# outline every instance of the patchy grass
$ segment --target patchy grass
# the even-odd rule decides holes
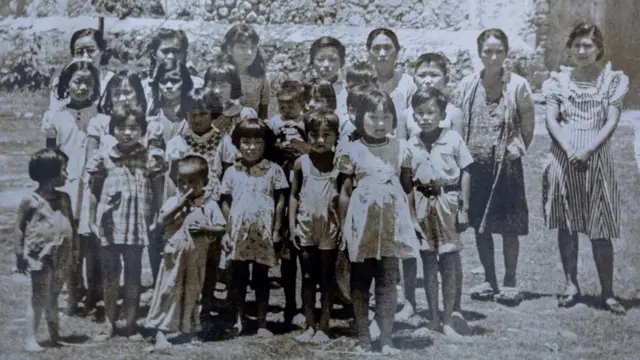
[[[566,310],[556,308],[555,294],[562,290],[563,278],[554,232],[545,229],[541,213],[541,174],[550,139],[540,131],[525,162],[525,170],[530,213],[530,235],[522,238],[519,271],[519,287],[526,292],[527,300],[512,310],[493,303],[479,303],[463,298],[463,306],[476,331],[471,344],[452,344],[438,334],[429,339],[413,339],[407,335],[408,325],[398,324],[394,340],[403,351],[397,359],[449,358],[534,359],[625,359],[634,358],[640,348],[640,313],[638,295],[640,280],[636,262],[640,255],[640,247],[634,235],[640,230],[639,184],[640,178],[634,156],[634,131],[624,120],[614,136],[616,164],[622,194],[623,238],[615,242],[616,258],[615,289],[630,309],[626,317],[618,317],[595,308],[595,301]],[[39,131],[39,123],[48,98],[46,92],[0,94],[0,128],[4,129],[0,137],[0,162],[4,170],[0,175],[0,247],[12,249],[11,230],[15,216],[15,207],[21,196],[33,186],[27,175],[27,162],[30,154],[45,143]],[[276,335],[272,340],[264,341],[249,337],[226,341],[208,342],[198,346],[178,345],[167,355],[153,355],[154,358],[179,359],[351,359],[349,338],[340,338],[323,349],[298,345],[289,334]],[[29,280],[23,276],[11,274],[14,258],[10,249],[0,254],[0,322],[4,324],[0,341],[0,359],[32,359],[21,350],[24,327],[24,312],[29,293]],[[99,325],[80,318],[67,318],[63,326],[63,335],[74,335],[78,344],[48,351],[38,357],[42,359],[137,359],[152,357],[143,350],[150,342],[129,342],[119,339],[103,344],[96,344],[84,340],[98,331]],[[589,243],[582,239],[580,254],[580,281],[584,294],[596,296],[600,291]],[[480,266],[471,234],[467,232],[462,236],[465,247],[462,253],[465,272],[465,290],[483,280],[480,275],[472,275],[469,270]],[[283,304],[282,290],[273,290],[271,303],[274,311],[280,311]],[[348,334],[345,321],[335,321],[334,337]],[[501,241],[496,241],[498,268],[502,277]],[[419,308],[426,309],[424,292],[418,291]],[[143,282],[149,283],[149,270],[143,272]],[[46,331],[43,327],[40,334],[45,337]]]

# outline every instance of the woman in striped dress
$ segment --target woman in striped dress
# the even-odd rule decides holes
[[[616,299],[613,292],[613,250],[611,239],[620,237],[620,222],[619,193],[615,173],[610,138],[618,124],[623,99],[628,90],[628,77],[619,71],[612,71],[610,62],[603,69],[598,63],[604,55],[603,35],[597,25],[581,24],[573,29],[566,44],[576,68],[553,74],[543,85],[547,105],[546,125],[553,140],[551,147],[551,160],[545,172],[543,187],[545,218],[550,229],[558,229],[558,242],[567,286],[557,302],[559,307],[571,307],[579,301],[580,291],[577,280],[578,246],[578,234],[583,233],[590,237],[601,286],[603,308],[617,314],[625,314],[625,309]]]

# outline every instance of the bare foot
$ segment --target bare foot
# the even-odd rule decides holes
[[[382,347],[382,354],[385,355],[389,355],[391,356],[400,354],[401,351],[388,345],[386,345]]]
[[[405,304],[401,311],[395,314],[395,321],[400,322],[406,322],[413,316],[415,312],[413,306],[409,303],[405,303]]]
[[[136,332],[136,333],[129,335],[127,339],[130,341],[134,341],[136,342],[145,340],[144,339],[144,337],[140,334]]]
[[[451,325],[456,331],[457,332],[462,335],[470,335],[473,331],[464,317],[461,313],[456,311],[452,313],[450,318],[451,324]]]
[[[296,326],[300,328],[306,328],[306,319],[303,315],[299,313],[293,317],[292,322],[291,320],[292,325]]]
[[[156,333],[156,339],[154,347],[154,350],[158,351],[163,350],[165,350],[171,347],[172,347],[172,345],[167,339],[165,335],[165,334],[160,331]]]
[[[443,332],[447,338],[456,342],[469,342],[471,339],[465,337],[456,332],[454,328],[447,324],[443,326]]]
[[[426,327],[421,327],[413,332],[411,335],[412,337],[423,338],[429,337],[429,336],[433,334],[433,332],[430,328]]]
[[[293,338],[297,341],[302,343],[306,343],[310,342],[313,337],[316,331],[312,328],[307,328],[303,333]]]
[[[328,335],[321,330],[317,330],[319,331],[316,331],[312,339],[311,338],[311,343],[316,344],[322,344],[330,341],[330,339]]]
[[[376,321],[372,321],[369,327],[370,336],[372,341],[379,339],[380,334],[380,330],[378,325]]]
[[[238,318],[236,322],[233,326],[233,329],[236,331],[237,335],[241,335],[243,330],[243,326],[242,319],[240,318]]]
[[[35,337],[31,337],[33,338],[26,338],[24,346],[24,350],[28,352],[40,352],[44,351],[44,347],[43,349],[38,343]]]
[[[265,328],[259,328],[257,332],[257,337],[265,339],[270,338],[272,338],[274,334],[272,332]]]
[[[354,348],[354,352],[362,354],[371,354],[372,352],[370,347],[368,346],[359,345]]]
[[[98,335],[94,336],[93,340],[97,342],[102,342],[112,338],[115,337],[115,332],[116,328],[115,325],[111,324],[107,325],[105,330],[98,334]]]

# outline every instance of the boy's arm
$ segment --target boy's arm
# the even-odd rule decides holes
[[[460,210],[464,212],[468,212],[469,207],[470,189],[470,183],[471,175],[468,167],[462,170],[461,183],[460,202],[461,202],[460,206]]]
[[[24,249],[25,245],[24,240],[24,234],[27,224],[31,219],[35,211],[35,205],[33,204],[32,197],[28,196],[23,198],[17,210],[17,216],[15,228],[14,241],[14,249],[16,256],[21,257],[24,255]]]

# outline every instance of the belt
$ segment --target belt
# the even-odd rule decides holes
[[[459,184],[451,185],[437,185],[429,184],[427,185],[421,185],[417,186],[417,190],[421,192],[424,195],[428,197],[433,196],[439,196],[442,192],[446,193],[455,191],[459,191]]]

